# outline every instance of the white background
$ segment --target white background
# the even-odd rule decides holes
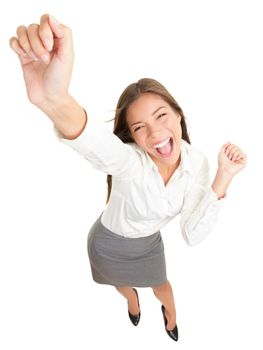
[[[106,1],[10,0],[1,5],[0,18],[0,87],[1,91],[0,178],[0,346],[1,350],[34,349],[117,349],[174,348],[191,350],[218,349],[263,349],[262,330],[262,213],[262,80],[262,35],[263,31],[261,1],[178,1],[160,0]],[[168,275],[173,286],[177,308],[180,340],[176,345],[165,333],[159,302],[154,297],[150,289],[139,289],[142,316],[138,328],[133,327],[128,319],[126,302],[112,287],[96,285],[92,280],[86,249],[86,238],[91,225],[104,208],[106,192],[105,175],[93,170],[86,160],[56,139],[49,119],[27,101],[19,61],[8,46],[9,37],[14,36],[17,25],[37,22],[43,13],[50,13],[73,29],[76,58],[70,93],[96,118],[107,121],[112,115],[119,95],[126,86],[142,77],[152,77],[163,83],[176,98],[187,116],[192,143],[198,148],[206,152],[211,165],[211,176],[215,173],[217,153],[222,144],[229,140],[239,145],[248,154],[248,167],[232,183],[215,229],[204,242],[190,249],[181,238],[178,217],[162,231],[166,249]]]

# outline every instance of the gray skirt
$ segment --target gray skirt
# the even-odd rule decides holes
[[[166,267],[163,242],[160,231],[147,237],[133,238],[126,238],[112,232],[102,225],[100,216],[90,230],[88,237],[88,252],[92,274],[94,281],[101,284],[105,284],[117,286],[149,287],[159,285],[167,281],[166,271]]]

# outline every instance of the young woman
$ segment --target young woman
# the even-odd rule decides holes
[[[218,168],[212,185],[209,187],[208,164],[205,156],[191,146],[182,109],[166,89],[158,82],[152,79],[142,79],[128,86],[122,94],[117,104],[114,128],[114,133],[88,118],[82,107],[69,95],[68,91],[73,63],[73,49],[71,32],[69,28],[56,21],[52,16],[43,15],[39,24],[18,27],[17,36],[10,39],[10,46],[18,54],[22,67],[29,100],[43,111],[52,121],[60,140],[72,147],[90,161],[94,167],[108,174],[108,196],[107,205],[104,211],[91,228],[88,239],[88,250],[93,278],[97,283],[113,285],[127,299],[129,316],[132,323],[137,326],[141,316],[138,292],[134,287],[151,287],[155,295],[162,304],[161,309],[167,334],[174,340],[178,340],[175,305],[171,286],[167,278],[164,251],[160,230],[176,215],[181,214],[181,230],[184,238],[189,245],[194,245],[201,241],[212,229],[227,189],[234,176],[246,166],[246,156],[237,145],[229,143],[223,144],[218,157]]]

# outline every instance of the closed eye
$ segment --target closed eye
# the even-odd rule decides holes
[[[134,132],[139,131],[142,127],[143,129],[143,126],[139,126],[135,128],[134,131]]]
[[[158,115],[157,119],[159,119],[167,115],[165,114],[167,113],[161,113],[163,114]]]

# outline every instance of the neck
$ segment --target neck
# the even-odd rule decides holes
[[[166,164],[162,163],[156,164],[158,168],[159,172],[162,177],[165,184],[166,185],[174,173],[176,169],[177,169],[179,165],[181,160],[181,156],[179,156],[178,160],[173,164]]]

